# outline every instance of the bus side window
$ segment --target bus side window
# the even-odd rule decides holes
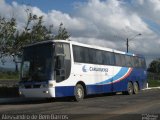
[[[115,54],[112,52],[108,52],[109,58],[110,63],[109,61],[110,65],[115,65]]]
[[[115,60],[114,59],[114,53],[106,51],[103,51],[102,55],[103,59],[103,64],[106,65],[114,65]]]
[[[121,56],[121,66],[126,66],[126,62],[125,55],[123,54],[119,55]]]
[[[146,68],[146,64],[144,58],[139,58],[139,61],[141,66],[140,67],[145,69]]]
[[[135,67],[136,65],[134,56],[131,56],[131,61],[132,67]]]
[[[142,65],[145,70],[146,68],[146,63],[145,59],[142,59]]]
[[[125,56],[126,62],[126,66],[128,67],[132,67],[133,66],[132,63],[131,56]]]
[[[84,53],[83,51],[84,55],[84,61],[85,59],[84,63],[89,63],[89,49],[88,48],[84,48]]]
[[[95,58],[96,60],[96,64],[103,64],[102,53],[102,51],[98,50],[97,49]]]
[[[103,51],[103,64],[106,65],[110,65],[111,61],[110,62],[110,57],[108,53],[109,52]]]
[[[82,47],[78,46],[73,46],[73,47],[74,61],[77,62],[82,62],[83,60],[83,54]]]
[[[140,67],[140,63],[139,62],[138,57],[134,57],[135,67],[138,68]]]
[[[115,54],[116,65],[118,66],[122,66],[122,62],[120,54]]]
[[[96,57],[95,59],[96,54],[96,51],[95,50],[91,48],[90,50],[89,48],[89,63],[94,64],[96,63]]]

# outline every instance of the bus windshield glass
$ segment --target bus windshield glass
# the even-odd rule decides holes
[[[44,81],[52,79],[52,68],[53,52],[53,43],[45,43],[47,44],[32,45],[34,46],[25,47],[23,53],[23,57],[22,68],[21,77],[22,81]]]

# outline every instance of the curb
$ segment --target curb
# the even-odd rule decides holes
[[[160,87],[149,87],[141,90],[149,90],[156,89],[160,89]]]

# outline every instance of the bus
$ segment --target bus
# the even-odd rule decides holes
[[[129,53],[124,52],[108,48],[92,45],[85,44],[73,41],[67,40],[53,40],[49,41],[45,41],[29,45],[23,48],[23,57],[21,67],[21,72],[19,86],[19,92],[21,96],[28,97],[51,98],[62,97],[66,97],[73,96],[76,101],[80,101],[84,99],[85,96],[93,94],[110,93],[122,92],[130,95],[139,93],[138,92],[142,89],[146,88],[147,81],[146,76],[146,67],[145,58],[141,55]]]

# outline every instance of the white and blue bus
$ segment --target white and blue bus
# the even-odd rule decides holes
[[[47,41],[34,44],[24,47],[23,52],[23,58],[21,68],[21,79],[19,83],[19,93],[26,97],[35,97],[50,98],[61,97],[74,96],[77,101],[83,100],[86,95],[116,92],[122,92],[130,94],[137,94],[141,89],[145,88],[147,83],[146,74],[146,66],[144,56],[124,52],[112,49],[96,46],[84,44],[72,41],[62,40],[54,40],[52,41]]]

